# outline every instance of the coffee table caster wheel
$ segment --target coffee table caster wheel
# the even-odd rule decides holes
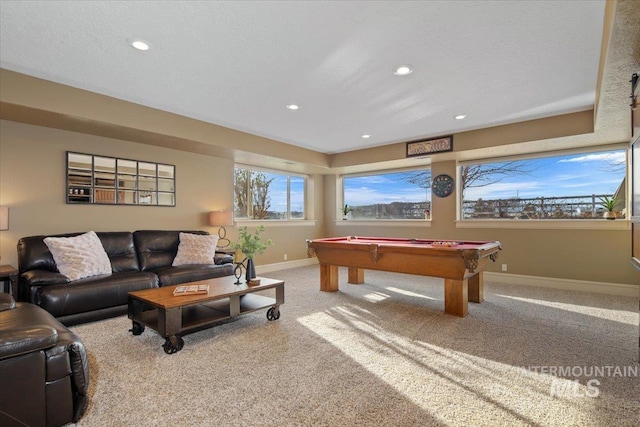
[[[128,330],[135,336],[140,335],[144,332],[145,328],[145,326],[141,324],[134,321],[132,324],[132,329]]]
[[[270,307],[272,308],[269,308],[266,314],[267,319],[270,321],[276,320],[279,319],[280,315],[280,314],[279,310],[275,307]]]
[[[184,344],[184,340],[180,337],[174,336],[170,336],[172,337],[167,338],[163,346],[165,353],[169,354],[173,354],[179,351],[183,348]]]

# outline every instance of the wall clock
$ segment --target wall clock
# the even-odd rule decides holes
[[[453,178],[450,175],[442,174],[437,176],[433,179],[432,186],[432,191],[436,196],[441,197],[447,197],[454,191],[455,185]]]

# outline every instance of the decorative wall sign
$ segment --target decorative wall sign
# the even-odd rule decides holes
[[[452,177],[446,174],[442,174],[437,176],[433,179],[432,186],[432,191],[436,196],[441,197],[446,197],[450,195],[454,191],[455,187],[455,183]]]
[[[423,156],[436,153],[449,152],[453,150],[453,136],[449,135],[433,139],[424,140],[408,142],[406,144],[406,157]]]

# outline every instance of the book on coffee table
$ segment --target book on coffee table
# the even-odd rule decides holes
[[[178,286],[174,289],[173,294],[174,296],[181,295],[207,294],[209,290],[209,284],[204,284],[202,285],[184,285]]]

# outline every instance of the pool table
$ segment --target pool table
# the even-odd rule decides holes
[[[468,314],[468,301],[479,303],[483,301],[483,269],[489,260],[495,261],[501,248],[500,241],[466,241],[347,236],[341,237],[307,240],[308,256],[316,255],[320,264],[320,291],[333,292],[338,290],[338,266],[348,267],[348,282],[352,284],[364,284],[364,269],[371,269],[444,278],[445,294],[445,313],[462,317]]]

